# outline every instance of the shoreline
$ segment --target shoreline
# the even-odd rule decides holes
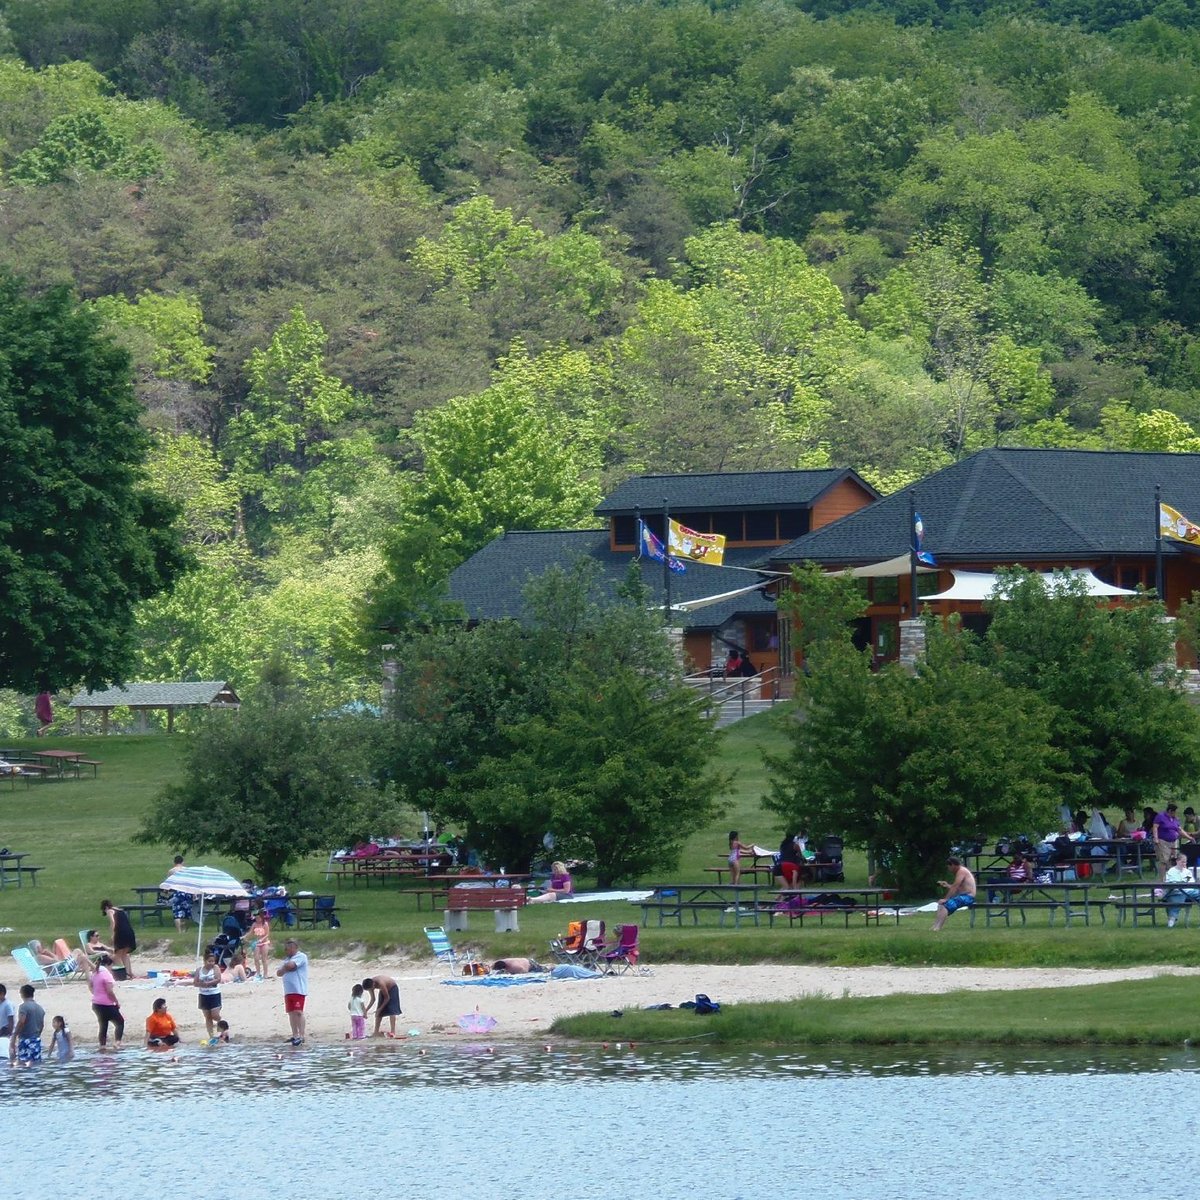
[[[1114,968],[839,967],[774,965],[711,966],[683,964],[647,965],[648,973],[501,986],[473,983],[447,986],[445,979],[462,979],[429,959],[310,957],[310,994],[306,1008],[309,1042],[343,1042],[350,1027],[347,1005],[352,985],[368,975],[389,974],[399,985],[403,1014],[396,1020],[397,1040],[406,1040],[413,1029],[423,1038],[448,1041],[479,1037],[459,1029],[459,1018],[478,1012],[497,1021],[485,1038],[495,1042],[544,1040],[558,1017],[679,1004],[702,992],[724,1005],[755,1002],[795,1001],[807,996],[841,997],[1021,990],[1036,988],[1073,987],[1169,975],[1200,976],[1200,968],[1157,966]],[[117,982],[116,991],[126,1023],[126,1046],[142,1045],[145,1019],[156,997],[165,996],[184,1045],[201,1041],[204,1029],[195,988],[187,981],[165,983],[140,976],[134,980]],[[283,1042],[288,1028],[280,979],[272,976],[262,981],[222,986],[222,1013],[236,1042]],[[46,1043],[52,1016],[62,1014],[68,1021],[77,1047],[96,1047],[97,1027],[85,981],[75,980],[37,987],[36,998],[46,1011]],[[191,970],[194,960],[145,954],[134,960],[138,970]],[[19,983],[14,972],[4,979],[12,998]]]

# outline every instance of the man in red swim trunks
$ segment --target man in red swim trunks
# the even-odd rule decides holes
[[[303,1045],[306,1029],[304,1008],[308,990],[308,957],[300,950],[297,940],[289,937],[285,943],[285,959],[275,974],[282,979],[286,1012],[288,1016],[291,1031],[290,1042],[293,1046]]]

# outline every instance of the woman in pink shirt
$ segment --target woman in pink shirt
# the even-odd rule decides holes
[[[114,959],[108,954],[101,954],[93,968],[86,955],[79,954],[76,959],[88,974],[92,1000],[92,1008],[97,1018],[99,1029],[99,1047],[103,1050],[107,1048],[108,1029],[111,1023],[114,1031],[114,1048],[121,1049],[124,1029],[124,1021],[115,992],[115,980],[110,968]]]

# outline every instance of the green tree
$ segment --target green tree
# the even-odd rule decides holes
[[[717,740],[682,679],[656,616],[647,610],[643,592],[632,580],[616,595],[604,594],[589,563],[565,571],[551,571],[527,588],[528,625],[505,622],[431,635],[408,646],[399,693],[394,775],[412,802],[466,828],[468,840],[496,864],[526,864],[538,851],[548,829],[563,852],[593,860],[601,884],[674,865],[684,840],[716,815],[719,777],[710,767]]]
[[[148,488],[145,474],[149,441],[138,425],[139,410],[132,391],[128,356],[101,335],[98,318],[62,288],[32,300],[15,278],[0,275],[0,442],[3,446],[0,565],[0,678],[25,693],[82,681],[95,688],[123,679],[135,660],[134,613],[138,603],[167,589],[188,564],[174,527],[175,507]]]
[[[912,676],[896,665],[872,674],[869,653],[856,651],[845,634],[826,637],[810,646],[805,689],[794,718],[784,725],[791,745],[785,753],[767,758],[772,775],[767,805],[793,827],[840,833],[849,845],[871,851],[905,897],[928,896],[953,844],[980,831],[1016,829],[1040,825],[1052,816],[1054,800],[1048,707],[1030,692],[1001,684],[989,670],[965,660],[958,638],[930,627],[927,655]]]
[[[154,800],[137,835],[139,841],[172,845],[196,854],[215,852],[250,863],[256,878],[271,884],[284,881],[288,867],[308,854],[357,841],[394,824],[399,811],[390,791],[369,783],[373,746],[378,744],[377,721],[365,718],[323,716],[312,706],[295,699],[276,700],[267,695],[233,713],[210,713],[186,738],[179,781],[168,786]]]
[[[1189,783],[1200,768],[1200,726],[1171,665],[1174,659],[1173,629],[1161,605],[1148,599],[1114,608],[1086,594],[1085,584],[1064,574],[1050,583],[1021,569],[1003,573],[997,596],[986,606],[993,617],[984,644],[982,662],[1002,683],[1038,694],[1050,708],[1053,745],[1061,757],[1059,796],[1074,808],[1139,806],[1156,798],[1163,788]]]

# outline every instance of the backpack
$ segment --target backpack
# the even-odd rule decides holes
[[[694,1010],[697,1015],[718,1013],[722,1010],[719,1002],[714,1002],[706,994],[696,994],[694,1005]]]

